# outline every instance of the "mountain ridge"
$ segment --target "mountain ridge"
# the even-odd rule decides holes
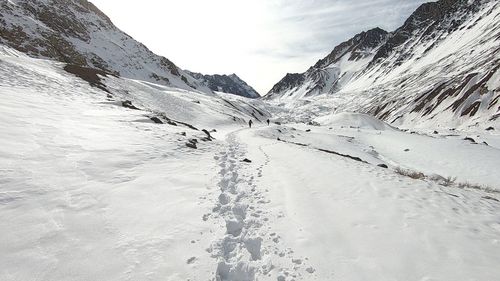
[[[377,35],[372,38],[356,52],[356,38],[360,38],[363,32],[335,47],[331,53],[311,67],[305,73],[288,74],[271,89],[263,98],[270,101],[283,102],[296,111],[319,112],[326,102],[329,106],[331,112],[323,109],[321,114],[342,111],[352,111],[372,114],[381,119],[396,124],[416,124],[424,122],[436,122],[442,125],[476,125],[484,122],[495,122],[500,111],[498,104],[500,90],[498,84],[498,42],[500,26],[498,19],[500,11],[500,4],[487,0],[459,1],[442,0],[423,4],[395,31],[387,33],[377,28],[370,30]],[[307,101],[305,106],[300,100]]]
[[[137,41],[116,27],[108,17],[93,4],[86,0],[43,0],[39,1],[19,0],[1,0],[0,5],[0,43],[27,54],[32,57],[51,59],[71,64],[98,69],[128,78],[137,79],[183,89],[212,94],[211,90],[192,77],[165,57],[157,55],[150,50],[143,44]]]
[[[228,75],[224,74],[215,74],[211,75],[203,74],[185,70],[188,73],[193,77],[194,77],[213,91],[222,92],[236,95],[249,98],[261,98],[260,94],[237,75],[234,73]]]

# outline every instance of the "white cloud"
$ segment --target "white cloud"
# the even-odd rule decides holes
[[[335,45],[351,37],[358,32],[378,26],[390,31],[402,24],[404,20],[423,0],[234,0],[160,0],[90,0],[107,14],[117,26],[155,52],[170,59],[182,68],[209,74],[218,73],[236,73],[263,95],[288,72],[302,72],[332,50]]]

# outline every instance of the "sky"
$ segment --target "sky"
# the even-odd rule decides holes
[[[429,0],[161,0],[89,0],[108,15],[116,26],[142,43],[154,52],[171,60],[180,68],[207,74],[236,74],[263,95],[287,73],[303,72],[317,61],[327,55],[338,44],[365,30],[378,27],[391,31],[402,25],[408,16],[422,3]]]

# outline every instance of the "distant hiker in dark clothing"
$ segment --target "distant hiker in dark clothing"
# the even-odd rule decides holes
[[[270,124],[270,120],[268,118],[267,121],[268,127]]]
[[[249,120],[249,124],[248,122],[249,126],[250,129],[253,123],[252,120]]]

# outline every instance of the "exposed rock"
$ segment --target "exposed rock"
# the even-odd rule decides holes
[[[187,141],[185,145],[190,148],[195,149],[197,149],[197,147],[196,143],[188,142]]]
[[[378,164],[377,166],[382,168],[386,168],[387,170],[388,166],[385,164]]]
[[[500,200],[497,199],[497,198],[490,196],[484,196],[483,199],[490,200],[498,202],[500,202]]]
[[[122,106],[127,108],[136,110],[140,110],[141,109],[133,105],[131,101],[129,100],[124,100],[126,101],[122,101]]]
[[[186,141],[186,146],[190,148],[197,149],[197,145],[198,141],[197,139],[189,139],[187,143]]]
[[[259,98],[260,96],[257,91],[256,91],[244,81],[235,74],[227,75],[217,75],[219,74],[211,75],[204,75],[200,73],[188,72],[192,76],[199,80],[203,84],[207,86],[212,90],[215,91],[227,93],[245,97],[250,98]]]
[[[494,3],[490,0],[440,0],[421,5],[405,22],[399,29],[389,33],[377,28],[359,34],[335,47],[331,53],[301,74],[288,74],[274,86],[264,99],[280,100],[286,103],[300,100],[293,106],[297,113],[347,110],[360,113],[367,113],[391,124],[403,118],[408,125],[439,119],[441,124],[460,125],[480,121],[490,122],[500,118],[498,111],[500,98],[493,79],[497,79],[500,68],[499,50],[496,43],[496,37],[489,34],[500,29],[500,22],[493,19],[500,11],[500,5]],[[451,49],[443,45],[447,38],[459,37],[468,29],[475,29],[467,34],[471,40],[457,42],[460,46]],[[443,59],[435,59],[437,55]]]
[[[469,137],[465,137],[464,140],[469,141],[472,143],[476,143],[476,142],[473,138]]]
[[[157,124],[163,124],[162,120],[157,117],[153,116],[154,117],[150,117],[150,120]]]
[[[328,153],[337,155],[343,157],[360,162],[367,163],[367,162],[358,157],[353,156],[336,152],[334,151],[323,149],[317,149],[320,151]]]
[[[72,65],[101,70],[105,72],[123,76],[190,90],[196,89],[208,93],[212,91],[166,58],[155,54],[142,44],[136,41],[113,25],[110,19],[94,5],[86,0],[48,0],[44,1],[22,0],[14,1],[0,1],[0,43],[37,58],[49,58]]]
[[[205,129],[202,129],[202,133],[203,132],[208,136],[206,137],[208,141],[212,141],[214,139],[211,135],[210,132]]]
[[[110,99],[110,93],[106,86],[102,82],[99,76],[105,77],[113,74],[101,70],[92,68],[84,67],[76,65],[68,64],[63,69],[67,72],[72,74],[88,82],[92,87],[96,87],[108,93],[107,95]]]

